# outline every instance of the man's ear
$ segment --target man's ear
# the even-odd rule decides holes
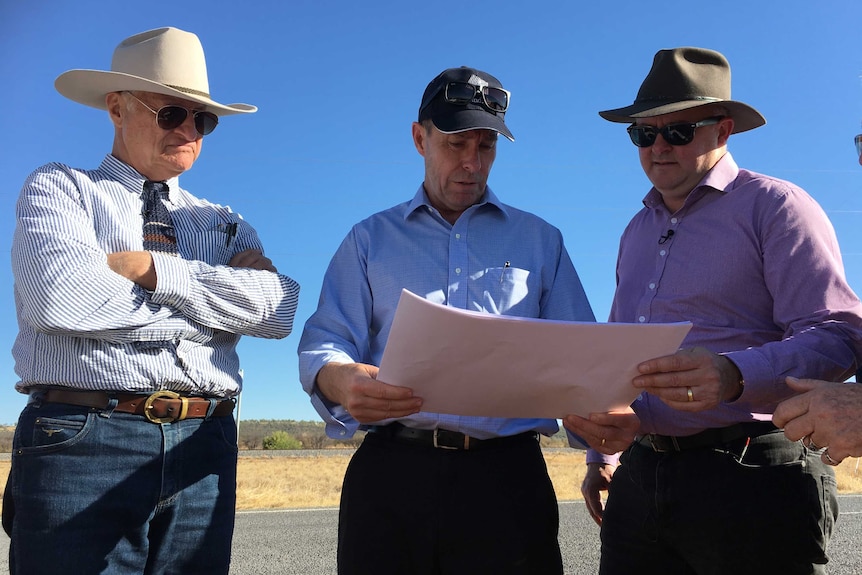
[[[116,127],[120,127],[122,124],[125,112],[125,101],[120,92],[110,92],[105,97],[106,107],[112,122]]]
[[[413,122],[412,127],[412,134],[414,145],[419,153],[424,157],[425,155],[425,148],[427,140],[427,135],[424,126],[417,122]]]

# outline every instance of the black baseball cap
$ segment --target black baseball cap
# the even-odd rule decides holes
[[[456,133],[476,129],[489,129],[498,132],[514,142],[514,138],[504,122],[505,110],[497,111],[486,105],[487,99],[480,91],[476,91],[470,101],[453,103],[446,98],[447,88],[451,83],[466,84],[478,87],[496,88],[505,92],[505,108],[508,108],[508,93],[497,78],[485,72],[473,68],[463,67],[446,69],[430,82],[424,92],[418,115],[419,122],[430,118],[435,127],[443,133]]]

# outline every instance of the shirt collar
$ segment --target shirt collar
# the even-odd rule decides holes
[[[732,191],[739,172],[739,168],[731,156],[730,152],[726,152],[722,157],[704,177],[686,198],[685,205],[689,205],[700,199],[707,191],[712,190],[724,193],[728,193]],[[653,186],[642,201],[647,208],[654,209],[664,205],[661,195]]]
[[[405,220],[418,210],[423,208],[436,211],[436,209],[431,205],[424,188],[424,185],[420,185],[416,193],[408,205],[404,217]],[[492,206],[500,211],[507,218],[509,217],[508,208],[498,198],[493,192],[489,186],[486,186],[484,195],[481,201],[470,208],[471,209],[486,205]]]
[[[142,194],[144,182],[148,179],[134,169],[134,168],[110,154],[107,154],[102,163],[100,169],[124,186],[130,192],[138,195]],[[175,195],[179,191],[178,177],[172,177],[166,181],[169,188],[169,192],[168,199],[173,202]]]

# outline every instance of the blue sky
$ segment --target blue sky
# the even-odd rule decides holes
[[[101,0],[4,2],[0,10],[0,77],[4,77],[0,177],[0,307],[0,423],[14,423],[26,398],[12,390],[16,378],[10,351],[16,334],[9,255],[17,194],[30,170],[54,160],[83,168],[96,167],[111,147],[112,130],[106,113],[66,100],[52,88],[56,76],[71,68],[109,69],[113,50],[124,37],[153,28],[172,25],[198,34],[205,48],[212,96],[220,102],[247,102],[261,108],[255,115],[226,118],[205,141],[201,157],[180,185],[199,196],[230,206],[256,227],[274,263],[303,286],[294,334],[282,341],[245,340],[239,345],[246,378],[241,408],[242,419],[317,419],[297,380],[296,348],[303,324],[315,308],[324,271],[333,252],[354,222],[411,197],[423,178],[423,163],[411,143],[410,130],[425,85],[444,68],[467,65],[494,73],[514,95],[506,120],[517,141],[501,140],[489,183],[503,201],[538,214],[560,228],[598,318],[606,319],[614,289],[614,268],[618,238],[649,186],[622,125],[602,121],[597,111],[630,104],[658,49],[689,45],[717,49],[728,57],[733,71],[733,97],[757,108],[769,121],[765,127],[730,138],[730,149],[740,166],[797,182],[822,204],[837,231],[850,284],[862,292],[862,173],[852,145],[862,119],[862,4],[859,0],[707,3],[672,0],[648,6],[642,2],[520,2],[418,3],[406,0],[353,2],[328,0],[167,2],[160,0],[126,6]]]

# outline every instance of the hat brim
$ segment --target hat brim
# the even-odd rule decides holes
[[[639,119],[657,116],[708,105],[717,104],[727,108],[734,121],[734,128],[732,133],[738,133],[757,128],[766,124],[766,119],[755,109],[741,102],[729,100],[716,100],[688,100],[657,105],[653,102],[638,102],[626,107],[599,112],[600,116],[608,121],[620,123],[632,123]]]
[[[241,103],[221,104],[201,94],[185,92],[145,78],[119,72],[78,69],[62,73],[55,81],[55,87],[60,94],[76,102],[102,110],[106,109],[105,96],[109,93],[123,91],[140,91],[168,95],[202,104],[205,108],[219,116],[257,112],[257,106]]]
[[[511,141],[514,141],[514,137],[504,123],[502,118],[483,109],[473,109],[461,106],[459,110],[453,113],[440,114],[438,117],[432,114],[431,118],[434,125],[439,131],[447,134],[479,129],[487,129],[495,131],[504,136]]]

